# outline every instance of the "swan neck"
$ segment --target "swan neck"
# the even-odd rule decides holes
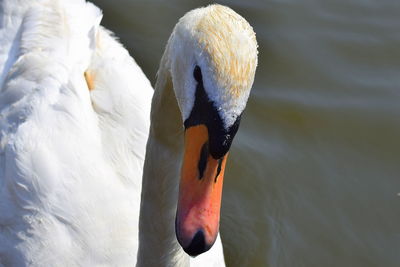
[[[183,251],[176,240],[175,231],[175,222],[176,206],[178,193],[179,177],[182,154],[183,142],[183,124],[174,91],[170,72],[167,66],[167,61],[164,53],[161,62],[152,103],[150,132],[148,142],[143,174],[142,193],[139,229],[139,241],[138,262],[137,266],[188,266],[189,262],[189,258]]]

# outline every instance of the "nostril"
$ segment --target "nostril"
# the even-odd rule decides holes
[[[184,248],[184,251],[191,256],[196,256],[210,249],[211,246],[207,245],[206,243],[204,234],[202,230],[199,230],[195,235],[192,240],[190,244],[187,248]]]
[[[207,164],[207,159],[209,154],[208,147],[208,142],[206,142],[202,147],[201,151],[198,165],[199,175],[199,179],[202,179],[203,177],[204,172]]]

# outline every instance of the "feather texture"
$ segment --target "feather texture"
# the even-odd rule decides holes
[[[79,0],[66,1],[2,1],[0,38],[2,42],[0,60],[1,75],[0,108],[0,261],[5,266],[88,266],[100,265],[115,266],[135,265],[136,260],[138,218],[142,169],[148,132],[152,88],[146,77],[124,48],[104,29],[100,27],[101,11],[93,5]],[[91,72],[95,80],[93,92],[89,92],[84,75],[85,71]]]

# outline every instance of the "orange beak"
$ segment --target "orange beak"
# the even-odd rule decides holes
[[[186,252],[192,256],[196,256],[210,249],[218,235],[224,171],[227,157],[227,154],[220,159],[215,159],[208,153],[209,139],[207,125],[201,124],[187,129],[185,133],[185,144],[183,164],[182,166],[176,220],[176,233],[178,241]]]

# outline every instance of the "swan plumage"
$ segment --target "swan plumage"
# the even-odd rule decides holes
[[[163,233],[143,233],[140,239],[138,233],[140,199],[142,212],[157,214],[151,199],[146,199],[151,181],[148,176],[142,183],[147,188],[141,196],[143,166],[150,123],[150,108],[153,95],[151,84],[135,61],[111,33],[100,25],[102,13],[96,6],[83,0],[1,0],[0,5],[0,140],[0,266],[132,266],[139,260],[139,265],[154,256],[155,265],[182,266],[189,264],[189,259],[177,245],[175,234],[171,232],[171,223],[167,222],[168,229]],[[152,121],[152,129],[162,126],[180,125],[179,134],[149,139],[147,146],[148,155],[146,160],[148,168],[158,159],[172,155],[176,159],[181,155],[178,150],[171,153],[165,145],[170,141],[181,145],[182,123],[175,115],[175,121]],[[224,266],[220,236],[210,251],[194,259],[190,258],[191,265],[202,266]],[[170,219],[175,212],[177,183],[173,180],[161,185],[161,195],[170,194],[170,199],[162,203],[164,209],[159,217]],[[164,100],[171,104],[165,114],[178,111],[177,100],[183,117],[188,105],[182,105],[182,99],[191,100],[169,90]],[[179,168],[179,159],[172,162],[159,162],[161,166],[157,170],[175,176]],[[243,109],[248,96],[246,91],[241,102],[225,100],[237,108],[231,115],[235,118]],[[156,87],[171,84],[171,80],[163,74],[166,70],[160,68]],[[255,62],[254,68],[250,70],[248,92],[254,79]],[[160,221],[149,224],[150,228],[165,223]],[[146,216],[141,216],[141,226],[146,224]],[[149,244],[154,245],[152,251],[145,251]],[[231,124],[231,118],[227,116],[224,124]],[[153,156],[155,150],[160,152],[160,157]],[[142,250],[136,251],[141,241]],[[153,106],[153,112],[162,112]],[[158,190],[156,184],[151,190]],[[158,101],[156,96],[152,105]]]
[[[0,169],[0,262],[5,266],[124,266],[133,265],[136,261],[138,218],[142,169],[149,124],[150,103],[153,92],[151,85],[141,70],[123,47],[113,38],[112,34],[99,25],[102,14],[96,6],[82,1],[6,1],[2,3],[0,39],[2,43],[1,54],[0,128],[1,132]],[[89,92],[84,75],[86,71],[91,74],[95,88]]]

